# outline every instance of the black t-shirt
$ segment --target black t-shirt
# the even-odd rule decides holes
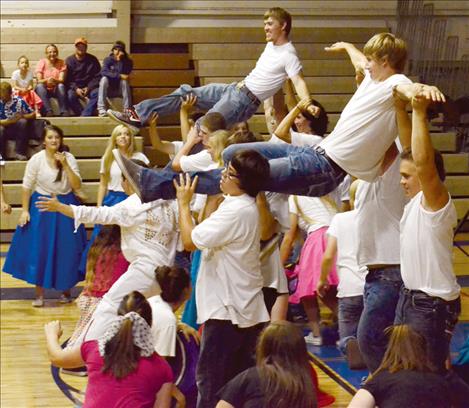
[[[446,381],[442,376],[432,373],[420,372],[409,370],[402,370],[391,374],[387,371],[381,371],[362,387],[371,393],[375,400],[375,404],[381,408],[402,408],[406,407],[419,408],[447,408],[451,407],[451,402],[449,390]]]
[[[239,374],[225,385],[217,394],[218,398],[231,404],[236,408],[255,408],[264,407],[264,394],[261,388],[261,382],[257,367],[252,367]]]

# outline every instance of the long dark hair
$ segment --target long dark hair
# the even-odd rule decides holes
[[[315,389],[313,384],[311,368],[308,357],[305,341],[301,330],[292,323],[285,321],[280,321],[271,324],[263,331],[259,338],[256,351],[257,367],[265,397],[265,406],[271,408],[311,408],[317,406],[317,398]]]
[[[44,142],[46,136],[48,131],[50,131],[54,132],[58,134],[60,138],[60,144],[58,150],[58,152],[67,152],[69,151],[69,147],[63,143],[64,135],[63,130],[57,126],[49,124],[46,124],[43,129],[42,134],[41,140]],[[56,159],[56,165],[58,169],[58,173],[54,181],[55,182],[60,182],[62,179],[63,172],[63,168],[62,164],[58,161]]]
[[[132,331],[133,322],[129,319],[125,319],[116,335],[106,344],[105,349],[104,364],[102,370],[103,373],[109,372],[117,379],[121,379],[126,377],[137,369],[140,358],[140,348],[134,345]],[[122,316],[132,311],[138,313],[151,327],[152,319],[152,312],[151,307],[144,296],[139,291],[133,291],[124,297],[118,309],[118,315]]]
[[[184,290],[190,287],[191,283],[189,273],[184,268],[172,266],[160,266],[156,268],[155,273],[156,279],[161,289],[161,297],[165,302],[172,303],[180,301]]]

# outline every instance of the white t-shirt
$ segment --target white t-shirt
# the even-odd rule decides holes
[[[358,264],[363,265],[393,265],[400,264],[400,252],[399,239],[400,229],[399,224],[407,200],[400,184],[400,159],[396,158],[384,174],[371,183],[360,181],[356,193],[355,207],[358,212],[357,216],[358,232]]]
[[[274,95],[282,86],[287,77],[291,78],[299,74],[302,69],[301,63],[297,55],[296,50],[291,42],[278,46],[273,45],[272,42],[268,42],[263,52],[259,58],[254,69],[251,72],[244,80],[247,87],[260,101],[267,99]]]
[[[184,143],[183,141],[172,141],[171,143],[173,144],[174,148],[174,154],[170,154],[169,156],[170,160],[173,160],[174,158],[181,149],[183,147]]]
[[[204,150],[192,155],[185,155],[180,158],[180,166],[183,172],[200,171],[205,171],[217,168],[218,164],[214,162],[208,151],[204,149]]]
[[[290,130],[291,140],[291,145],[296,146],[304,147],[305,146],[314,146],[320,143],[324,139],[321,136],[304,133],[301,133]],[[274,133],[270,138],[269,142],[274,143],[288,143],[281,139]]]
[[[270,211],[279,224],[280,226],[280,231],[283,232],[289,231],[290,223],[289,205],[288,203],[289,195],[280,193],[272,192],[265,192],[266,199],[268,203]]]
[[[52,168],[47,160],[45,149],[41,151],[33,155],[27,162],[22,186],[25,188],[36,191],[41,194],[46,195],[55,194],[60,195],[69,193],[72,189],[65,171],[63,169],[61,181],[55,182],[54,181],[58,173],[58,168]],[[78,164],[74,156],[70,152],[65,152],[66,159],[70,167],[79,178],[80,176]]]
[[[257,206],[254,198],[245,194],[240,196],[227,196],[216,211],[193,229],[191,236],[196,247],[202,250],[201,261],[196,287],[196,300],[198,315],[198,323],[201,324],[210,319],[229,320],[240,327],[249,327],[269,320],[262,293],[263,279],[260,269],[259,252],[260,246],[259,215]]]
[[[177,319],[170,305],[161,298],[158,294],[157,296],[153,296],[147,299],[152,309],[152,320],[151,331],[155,347],[155,351],[162,357],[174,357],[176,354]]]
[[[121,184],[122,180],[122,173],[116,161],[113,159],[110,169],[109,179],[108,186],[108,190],[122,192],[124,191]],[[150,162],[148,158],[144,154],[140,152],[134,152],[131,159],[136,159],[141,161],[148,165]],[[100,174],[104,174],[104,161],[102,157],[101,161]]]
[[[298,216],[298,224],[300,228],[308,233],[308,234],[319,229],[319,228],[329,226],[332,219],[337,212],[337,208],[334,200],[328,195],[321,197],[313,197],[297,196],[291,195],[289,198],[289,207],[290,213],[297,214]]]
[[[399,84],[410,84],[411,82],[407,77],[401,74],[395,74],[381,82],[373,81],[367,71],[363,81],[343,111],[338,122],[331,134],[320,143],[330,158],[348,173],[360,179],[371,182],[378,176],[383,156],[398,134],[395,110],[393,105],[392,88]]]
[[[330,194],[334,199],[336,203],[338,209],[340,210],[343,202],[348,201],[350,200],[350,196],[351,176],[347,174],[344,179],[335,190],[330,193]]]
[[[457,213],[451,198],[443,208],[434,212],[424,209],[421,204],[424,192],[420,191],[406,206],[401,222],[401,232],[400,236],[401,248],[401,273],[405,287],[412,290],[420,290],[431,296],[439,297],[447,301],[455,300],[460,295],[460,287],[454,274],[452,257],[453,239],[453,229],[457,222]]]
[[[357,211],[354,210],[336,214],[332,220],[327,232],[328,235],[336,238],[337,242],[337,254],[336,263],[339,280],[337,297],[347,297],[363,295],[365,280],[367,269],[365,266],[360,267],[357,262],[357,243],[355,238],[357,226],[356,219]]]
[[[176,200],[158,200],[143,204],[135,193],[123,201],[111,207],[104,206],[100,207],[78,206],[72,205],[76,229],[81,223],[104,224],[102,225],[115,224],[121,226],[121,248],[125,257],[129,262],[133,262],[137,259],[147,259],[150,265],[173,265],[175,255],[179,240],[178,225],[178,212]]]
[[[31,81],[33,81],[33,74],[31,70],[28,70],[25,78],[21,78],[21,74],[19,69],[13,71],[11,78],[18,83],[19,86],[23,88],[27,88],[30,84],[31,86]]]

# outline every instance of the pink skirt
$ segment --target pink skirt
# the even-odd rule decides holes
[[[34,110],[37,108],[38,110],[42,108],[43,103],[39,96],[34,90],[27,91],[26,93],[21,93],[15,90],[15,94],[20,97]]]
[[[316,288],[320,277],[322,260],[327,244],[327,238],[326,234],[328,227],[323,227],[309,234],[305,242],[301,251],[299,262],[296,266],[294,272],[298,277],[298,283],[296,291],[289,297],[289,302],[295,304],[299,303],[303,297],[316,296]],[[336,269],[335,260],[328,278],[329,285],[338,285],[339,280]]]

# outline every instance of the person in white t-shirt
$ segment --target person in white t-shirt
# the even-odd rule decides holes
[[[178,213],[175,201],[160,200],[143,204],[133,192],[131,185],[124,177],[121,186],[130,197],[112,207],[104,206],[100,207],[78,206],[61,204],[56,198],[40,197],[36,204],[40,211],[59,212],[75,220],[76,227],[83,223],[116,224],[121,227],[121,248],[124,256],[130,263],[128,270],[114,283],[109,291],[105,294],[93,315],[88,331],[84,331],[83,335],[88,339],[97,339],[104,333],[109,324],[116,315],[118,306],[123,297],[131,291],[136,290],[141,292],[147,297],[156,295],[161,291],[155,279],[154,271],[157,266],[173,264],[179,241],[178,224]],[[81,338],[76,341],[77,346],[85,339]]]
[[[359,182],[357,179],[350,187],[350,199],[351,211],[336,214],[333,219],[327,231],[327,244],[321,264],[321,275],[317,286],[317,290],[320,296],[324,295],[329,285],[327,279],[332,266],[335,262],[340,283],[337,285],[339,338],[338,347],[346,357],[350,368],[366,368],[358,349],[357,332],[358,325],[363,308],[363,294],[367,269],[357,263],[357,252],[358,248],[356,239],[357,231],[357,225],[356,220],[357,212],[354,208],[354,203],[356,188]]]
[[[195,88],[186,84],[181,85],[176,91],[160,98],[145,100],[134,106],[133,110],[122,112],[108,110],[109,116],[118,122],[128,124],[137,128],[148,123],[152,113],[156,112],[161,116],[177,112],[180,108],[181,98],[191,94],[197,97],[195,107],[212,112],[219,112],[224,116],[228,126],[247,120],[256,112],[261,102],[273,95],[280,89],[287,78],[291,79],[300,98],[309,98],[309,92],[302,73],[302,67],[293,44],[288,39],[292,21],[291,16],[287,11],[278,7],[273,7],[264,14],[264,28],[267,44],[255,67],[247,77],[239,83],[225,84],[219,84],[215,83]],[[320,111],[311,104],[308,108],[311,114],[316,115]]]
[[[395,112],[393,105],[393,92],[398,93],[401,98],[408,100],[417,92],[423,91],[427,99],[434,101],[444,101],[444,95],[435,87],[413,83],[401,73],[405,63],[407,54],[405,42],[389,33],[382,33],[374,36],[366,43],[363,54],[352,45],[347,43],[337,43],[328,49],[336,51],[347,50],[356,69],[366,70],[365,78],[345,108],[335,128],[329,136],[313,148],[263,142],[250,144],[246,147],[242,144],[230,146],[224,151],[223,157],[226,164],[238,150],[249,149],[257,151],[269,160],[270,174],[262,183],[262,190],[291,194],[320,197],[334,190],[341,182],[347,173],[370,182],[379,175],[386,152],[392,144],[397,135]],[[121,164],[140,198],[145,202],[160,198],[173,198],[175,193],[171,186],[172,178],[163,177],[156,171],[141,169],[123,158]],[[219,190],[220,170],[213,170],[205,173],[200,173],[197,192],[207,194],[217,194]],[[310,100],[308,96],[299,102],[304,108]]]
[[[429,103],[423,95],[417,94],[412,100],[412,131],[411,150],[406,150],[402,153],[400,169],[402,186],[410,201],[406,206],[400,223],[401,261],[401,269],[403,284],[396,310],[395,324],[407,324],[424,337],[427,343],[427,350],[430,360],[439,371],[445,371],[445,362],[449,355],[449,345],[453,330],[461,310],[460,291],[453,269],[452,251],[453,245],[453,229],[457,222],[456,210],[444,182],[445,174],[442,156],[432,146],[426,113]]]
[[[197,177],[191,182],[189,175],[180,175],[179,184],[175,182],[179,207],[181,236],[185,249],[192,250],[198,248],[202,250],[201,266],[197,280],[196,297],[199,324],[204,324],[196,376],[199,394],[197,406],[201,408],[214,408],[217,402],[216,392],[231,379],[240,372],[254,364],[253,355],[257,338],[264,325],[269,319],[262,292],[263,282],[259,260],[260,246],[259,213],[255,199],[259,191],[260,180],[268,174],[268,161],[256,152],[247,150],[238,153],[224,170],[221,182],[221,188],[226,197],[215,212],[197,226],[194,225],[190,209],[190,203],[197,181]]]

